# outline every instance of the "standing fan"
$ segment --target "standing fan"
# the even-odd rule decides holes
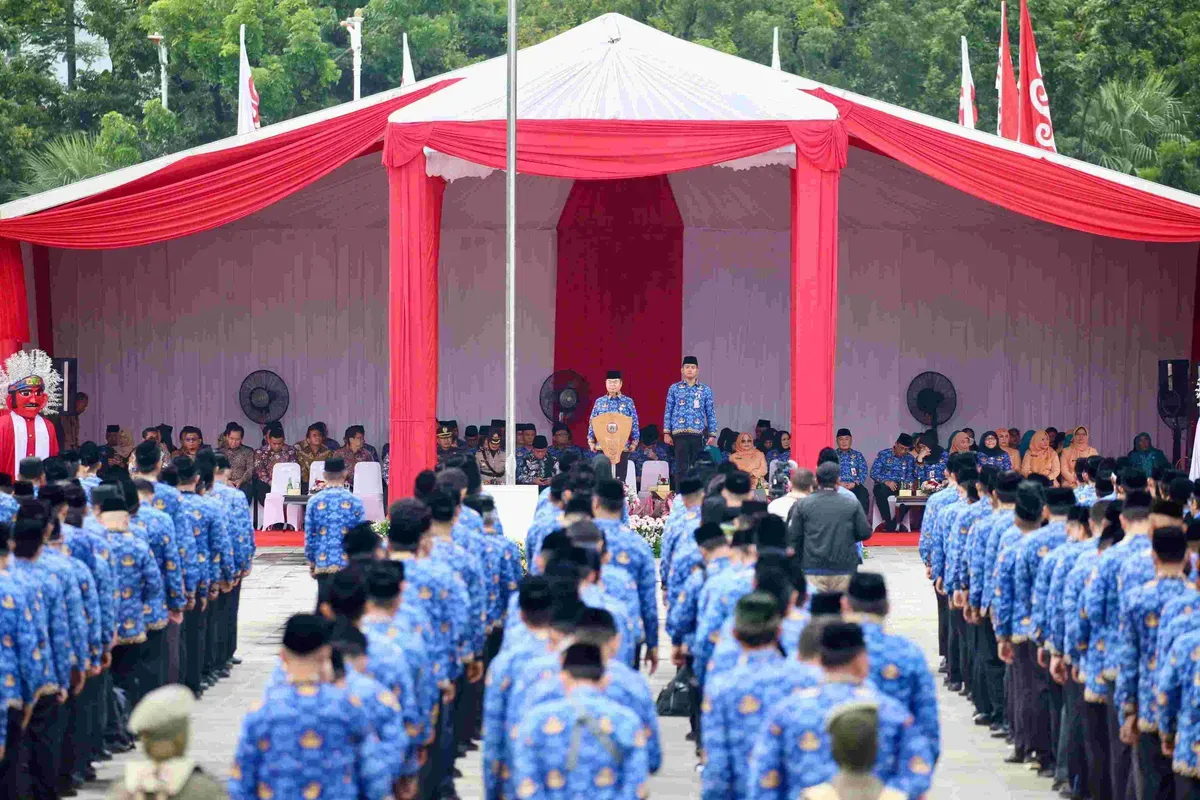
[[[259,370],[249,374],[242,382],[238,392],[239,405],[247,418],[260,425],[277,421],[282,418],[289,406],[290,398],[289,390],[281,377],[269,370]]]
[[[561,370],[553,373],[543,382],[539,395],[540,406],[547,419],[552,423],[571,421],[583,413],[586,405],[590,398],[588,384],[580,374],[571,370]]]
[[[1181,458],[1183,437],[1196,415],[1197,401],[1193,391],[1190,362],[1185,359],[1159,360],[1159,382],[1157,398],[1157,409],[1161,420],[1172,432],[1172,464],[1179,465]]]
[[[909,385],[906,395],[908,409],[915,419],[927,427],[936,431],[938,425],[951,419],[957,408],[957,395],[954,386],[947,377],[938,372],[928,371],[917,375]]]

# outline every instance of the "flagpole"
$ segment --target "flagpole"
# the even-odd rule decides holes
[[[505,402],[506,434],[505,485],[512,486],[516,484],[515,379],[515,316],[516,294],[515,288],[516,254],[515,242],[516,230],[516,184],[517,164],[516,133],[517,105],[517,37],[518,21],[516,0],[508,0],[507,41],[507,111],[506,134],[506,304],[505,355]]]

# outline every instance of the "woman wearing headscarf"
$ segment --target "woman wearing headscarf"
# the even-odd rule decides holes
[[[995,466],[1002,471],[1012,470],[1012,461],[1010,455],[1000,447],[1000,439],[997,431],[985,431],[979,442],[976,454],[977,467],[989,465]]]
[[[1027,476],[1037,473],[1043,475],[1053,483],[1060,476],[1061,466],[1058,454],[1050,446],[1050,436],[1044,429],[1034,433],[1030,440],[1029,447],[1022,461],[1021,473]]]
[[[1063,448],[1060,457],[1061,474],[1060,480],[1063,485],[1074,489],[1079,483],[1075,473],[1075,467],[1076,461],[1098,455],[1098,451],[1090,445],[1090,438],[1088,429],[1081,425],[1071,431],[1069,444]]]
[[[1032,440],[1037,432],[1033,430],[1027,430],[1021,437],[1019,441],[1018,448],[1022,461],[1028,451]]]
[[[1006,429],[1002,427],[996,430],[999,448],[1009,455],[1013,470],[1018,468],[1021,462],[1021,455],[1019,450],[1015,446],[1019,436],[1019,432],[1012,428]],[[1016,431],[1016,435],[1014,438],[1014,431]]]
[[[757,488],[765,482],[768,470],[767,464],[764,454],[754,446],[754,442],[752,434],[744,432],[738,435],[730,461],[741,470],[750,473],[753,487]]]
[[[756,443],[756,447],[770,460],[771,453],[775,450],[776,438],[776,431],[772,428],[768,428],[764,430]]]
[[[723,428],[717,440],[717,446],[720,452],[721,456],[717,463],[722,463],[728,460],[734,448],[737,438],[736,432],[729,428]]]
[[[1153,447],[1149,432],[1141,432],[1135,438],[1133,448],[1128,455],[1133,467],[1144,473],[1147,477],[1151,476],[1156,467],[1166,467],[1170,465],[1163,451]]]
[[[786,461],[791,459],[790,446],[790,432],[782,430],[777,432],[775,439],[775,449],[767,453],[768,463],[778,460]]]
[[[916,461],[916,478],[919,486],[931,481],[941,483],[945,481],[945,476],[948,460],[948,452],[938,444],[936,431],[930,430],[915,436],[913,455]]]

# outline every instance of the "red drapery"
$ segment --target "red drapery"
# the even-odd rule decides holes
[[[893,158],[945,184],[1025,216],[1073,229],[1098,235],[1142,241],[1184,242],[1200,240],[1200,208],[1142,191],[1037,157],[1004,149],[907,120],[817,89],[810,93],[837,106],[853,142]]]
[[[34,298],[37,315],[37,340],[38,348],[53,356],[53,311],[51,299],[49,251],[45,246],[34,245],[32,249],[32,260],[34,284]]]
[[[389,297],[390,485],[396,487],[391,497],[408,495],[418,473],[436,463],[435,417],[437,394],[438,360],[438,260],[444,180],[426,176],[424,154],[419,154],[401,167],[389,169]]]
[[[596,397],[603,393],[606,370],[622,370],[626,393],[636,399],[640,425],[661,424],[667,388],[682,357],[682,313],[683,223],[667,178],[661,175],[647,178],[575,182],[558,222],[557,274],[554,358],[555,370],[572,369],[584,376]],[[589,409],[572,426],[573,439],[581,445],[585,444]]]
[[[561,178],[590,179],[641,178],[715,164],[795,144],[799,168],[793,184],[793,375],[804,379],[793,379],[793,447],[807,463],[814,463],[819,448],[831,442],[836,324],[837,211],[838,174],[846,162],[848,141],[842,120],[794,122],[531,120],[518,122],[518,166],[521,172]],[[399,214],[393,189],[391,267],[393,308],[404,307],[409,318],[403,327],[392,321],[392,452],[409,452],[414,462],[400,473],[393,463],[394,484],[398,485],[435,461],[433,432],[436,396],[436,245],[421,245],[433,253],[432,277],[423,283],[430,296],[397,293],[395,284],[413,259],[414,241],[438,232],[423,209]],[[402,171],[413,184],[424,174],[423,147],[495,168],[505,167],[503,121],[472,122],[400,123],[389,125],[383,156],[395,182]],[[401,394],[401,381],[419,378],[430,383],[420,398],[412,388]],[[398,423],[426,426],[423,432],[410,427],[397,439]],[[408,328],[428,331],[427,338],[414,338]],[[411,319],[420,312],[427,316],[424,320]],[[428,204],[436,193],[426,190]],[[679,341],[677,325],[671,340]]]
[[[29,318],[23,262],[19,242],[12,240],[0,238],[0,362],[16,351],[30,338]]]

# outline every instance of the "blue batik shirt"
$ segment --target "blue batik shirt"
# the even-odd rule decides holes
[[[392,618],[364,616],[360,627],[368,639],[368,644],[373,641],[388,642],[401,650],[410,673],[409,679],[416,695],[417,709],[421,717],[420,728],[407,731],[415,745],[425,745],[432,741],[434,733],[431,723],[434,710],[440,701],[440,693],[433,672],[430,658],[431,636],[430,623],[423,610],[417,607],[402,604]]]
[[[684,502],[680,501],[672,509],[665,526],[661,549],[660,566],[660,579],[665,589],[668,585],[668,580],[671,573],[674,554],[686,542],[685,538],[692,538],[701,521],[699,505],[693,508],[685,508]],[[677,507],[683,510],[676,514]],[[668,603],[671,595],[668,593]]]
[[[750,795],[750,754],[765,716],[797,689],[814,687],[820,681],[798,661],[784,658],[776,647],[753,650],[739,649],[736,663],[723,674],[711,678],[702,701],[703,763],[701,798],[705,800],[724,800],[728,798],[744,798]]]
[[[118,626],[117,645],[134,644],[146,641],[146,611],[165,606],[162,578],[153,554],[146,542],[130,531],[110,531],[109,538],[111,559],[114,566],[114,576],[117,599],[116,613]]]
[[[640,429],[638,416],[633,400],[629,397],[622,394],[615,397],[605,395],[596,399],[589,418],[587,437],[589,443],[595,443],[596,439],[592,425],[591,420],[602,414],[609,413],[619,413],[632,418],[632,424],[629,445],[636,446],[640,438]]]
[[[171,611],[184,611],[187,601],[187,592],[184,583],[184,573],[179,561],[180,550],[176,540],[176,529],[170,517],[164,512],[156,510],[148,501],[143,501],[134,520],[138,525],[158,564],[163,581],[167,609]]]
[[[28,560],[14,557],[11,561],[10,570],[13,579],[24,589],[38,633],[38,646],[32,651],[33,671],[30,683],[35,688],[36,697],[70,687],[71,670],[77,666],[65,613],[61,587],[55,577],[47,570]]]
[[[33,606],[25,591],[7,570],[0,570],[0,703],[9,708],[19,708],[33,705],[38,697],[52,690],[53,682],[47,680],[48,659],[40,657],[41,638],[33,613]],[[0,737],[6,737],[7,725],[4,729]],[[0,745],[7,745],[6,739],[0,739]],[[39,651],[39,659],[34,658],[35,651]]]
[[[753,590],[754,569],[731,568],[707,581],[700,595],[697,630],[693,640],[693,668],[699,683],[704,686],[710,658],[720,640],[720,633],[726,621],[732,614],[738,600]]]
[[[868,476],[868,467],[865,457],[860,451],[853,449],[843,451],[839,449],[837,452],[840,468],[839,482],[861,484],[865,482]]]
[[[1068,656],[1069,652],[1066,648],[1066,632],[1069,616],[1072,612],[1077,613],[1078,597],[1073,607],[1069,607],[1066,596],[1068,582],[1076,564],[1083,555],[1097,552],[1099,541],[1097,537],[1077,542],[1070,542],[1056,551],[1052,556],[1055,562],[1049,588],[1048,601],[1042,605],[1044,609],[1041,623],[1045,645],[1052,655]]]
[[[1100,556],[1097,548],[1084,553],[1077,559],[1066,580],[1063,591],[1063,626],[1062,658],[1069,664],[1078,669],[1080,681],[1085,687],[1085,701],[1099,701],[1108,691],[1092,678],[1091,660],[1093,627],[1084,608],[1084,596]]]
[[[1137,720],[1138,730],[1143,733],[1157,732],[1157,637],[1162,611],[1168,602],[1192,588],[1190,583],[1182,576],[1164,576],[1155,578],[1130,592],[1121,616],[1118,647],[1118,674],[1114,690],[1114,700],[1120,720],[1124,721],[1131,716]]]
[[[1164,606],[1159,620],[1156,649],[1156,657],[1157,665],[1161,665],[1168,654],[1175,640],[1200,626],[1200,619],[1195,616],[1200,607],[1200,593],[1192,583],[1189,587],[1167,602]]]
[[[934,763],[940,758],[940,729],[935,681],[922,652],[915,644],[903,637],[885,632],[881,620],[863,616],[858,621],[863,630],[870,666],[870,682],[880,691],[897,701],[909,711],[917,728],[928,742]]]
[[[1065,523],[1052,521],[1033,535],[1042,537],[1042,546],[1049,549],[1036,566],[1034,574],[1033,590],[1030,597],[1030,610],[1033,622],[1030,638],[1040,646],[1044,644],[1049,628],[1049,614],[1059,603],[1059,598],[1054,598],[1050,593],[1053,577],[1064,549],[1069,546]]]
[[[19,502],[10,494],[0,492],[0,522],[6,522],[10,524],[13,522],[19,509]]]
[[[915,457],[910,453],[898,458],[890,447],[878,452],[871,469],[870,476],[876,482],[892,481],[897,483],[904,482],[910,483],[915,479],[916,469]]]
[[[681,434],[715,435],[718,430],[712,391],[707,385],[698,382],[690,386],[682,380],[669,387],[665,407],[663,432],[670,435]]]
[[[1097,657],[1089,658],[1089,668],[1108,685],[1116,681],[1116,657],[1119,639],[1120,601],[1119,571],[1126,560],[1131,560],[1150,549],[1150,537],[1139,535],[1127,538],[1103,551],[1084,596],[1084,610],[1091,624],[1091,645]]]
[[[244,719],[228,785],[230,800],[249,800],[318,797],[329,800],[382,800],[391,796],[390,759],[383,756],[366,710],[352,701],[347,691],[331,684],[283,683],[268,687],[261,702],[254,704]]]
[[[346,565],[343,541],[346,531],[365,520],[365,511],[362,501],[348,490],[342,487],[329,487],[310,496],[305,515],[305,558],[314,574],[334,573]]]
[[[977,467],[981,468],[985,466],[994,466],[1003,471],[1009,471],[1013,469],[1011,458],[1008,453],[1002,452],[997,456],[988,456],[982,453],[977,453],[976,457]]]
[[[832,710],[850,703],[869,702],[878,703],[878,746],[874,775],[887,786],[913,799],[925,794],[931,785],[933,758],[930,746],[916,726],[912,717],[900,703],[868,684],[859,685],[842,682],[828,682],[816,687],[799,690],[769,710],[752,749],[750,763],[750,800],[788,800],[799,797],[803,790],[829,781],[837,772],[826,722]]]
[[[1022,531],[1015,524],[1002,534],[998,547],[993,579],[993,599],[991,605],[991,614],[997,639],[1013,639],[1016,631],[1016,586],[1015,582],[1016,566],[1019,559],[1020,546],[1024,538]]]
[[[951,532],[957,530],[958,521],[962,513],[966,511],[969,506],[964,495],[959,494],[956,500],[942,508],[936,519],[935,527],[932,531],[929,550],[930,556],[931,577],[935,583],[940,578],[945,585],[946,570],[948,563],[948,549]]]
[[[378,681],[367,675],[356,671],[347,663],[345,674],[345,689],[352,703],[362,708],[370,721],[371,727],[380,743],[380,751],[388,756],[383,767],[389,768],[389,776],[393,779],[414,775],[416,771],[416,745],[411,739],[405,727],[399,698]]]
[[[1056,548],[1066,541],[1065,523],[1050,524],[1024,537],[1018,549],[1014,576],[1013,641],[1021,642],[1035,637],[1034,613],[1041,599],[1035,587],[1039,570],[1044,559]]]
[[[986,546],[983,552],[983,562],[972,566],[976,572],[983,572],[981,594],[976,594],[977,588],[974,573],[972,577],[972,603],[978,603],[974,607],[984,610],[990,609],[995,593],[995,567],[1003,534],[1012,527],[1015,514],[1014,509],[1001,509],[992,514],[990,527],[987,534]],[[978,554],[978,550],[972,552]]]
[[[87,497],[89,506],[91,505],[91,499],[93,490],[101,484],[101,479],[95,475],[88,475],[79,479],[80,484],[84,491]]]
[[[928,567],[931,563],[933,540],[933,534],[940,515],[945,506],[959,499],[959,495],[956,487],[952,485],[943,488],[932,494],[927,501],[918,543],[918,549],[921,559]]]
[[[1172,769],[1178,775],[1192,777],[1200,776],[1200,630],[1194,630],[1178,638],[1167,655],[1159,661],[1157,678],[1156,717],[1160,737],[1173,741]]]
[[[116,625],[116,605],[114,595],[114,581],[106,533],[94,534],[90,531],[63,524],[63,534],[64,552],[83,563],[93,576],[99,613],[99,639],[101,643],[102,653],[111,649],[111,644]]]
[[[508,643],[492,661],[485,678],[481,749],[482,753],[485,799],[493,800],[512,796],[513,776],[513,744],[516,740],[516,731],[506,728],[514,681],[524,666],[550,650],[549,629],[538,629],[530,632],[517,643]],[[505,639],[509,638],[506,630]]]
[[[976,521],[991,512],[990,503],[980,500],[968,505],[958,516],[956,526],[947,532],[948,551],[944,584],[947,592],[951,592],[968,588],[969,550]]]
[[[93,574],[83,560],[70,555],[69,547],[65,540],[51,545],[52,549],[63,557],[73,570],[78,588],[86,626],[89,666],[93,667],[100,664],[104,650],[108,643],[103,636],[98,585]]]
[[[921,462],[916,462],[916,478],[919,483],[923,484],[930,481],[941,483],[945,481],[948,467],[949,451],[943,450],[941,456],[936,460]]]
[[[658,610],[656,590],[657,585],[653,552],[647,542],[618,520],[595,519],[595,524],[605,533],[607,551],[614,565],[629,572],[636,582],[639,601],[639,614],[643,624],[645,643],[648,648],[656,648],[658,641]]]
[[[72,652],[71,662],[74,669],[83,671],[92,666],[89,636],[89,623],[84,608],[80,583],[71,558],[49,548],[44,548],[38,558],[37,564],[52,574],[57,580],[62,590],[62,604],[59,611],[65,615]]]
[[[700,595],[707,580],[714,578],[733,565],[729,557],[719,557],[713,559],[699,570],[691,573],[671,601],[666,622],[666,628],[673,645],[688,645],[690,651],[694,648],[694,636],[697,629]]]
[[[1095,486],[1091,484],[1077,486],[1074,490],[1077,504],[1090,508],[1098,502],[1098,499]]]
[[[249,503],[244,493],[225,484],[214,483],[212,494],[221,503],[226,515],[226,528],[231,540],[233,551],[235,576],[240,576],[250,569],[256,550],[253,525]]]
[[[435,537],[430,557],[441,560],[449,566],[456,579],[460,581],[467,594],[469,604],[466,619],[465,640],[460,651],[460,659],[465,663],[471,659],[481,657],[485,638],[487,594],[481,567],[478,558],[461,546],[449,539]]]
[[[407,553],[391,556],[405,565],[405,586],[401,604],[418,606],[426,613],[433,628],[433,649],[429,652],[433,673],[438,682],[455,680],[461,672],[460,649],[466,642],[470,600],[464,583],[456,578],[449,566],[439,559],[427,558],[418,559]]]

